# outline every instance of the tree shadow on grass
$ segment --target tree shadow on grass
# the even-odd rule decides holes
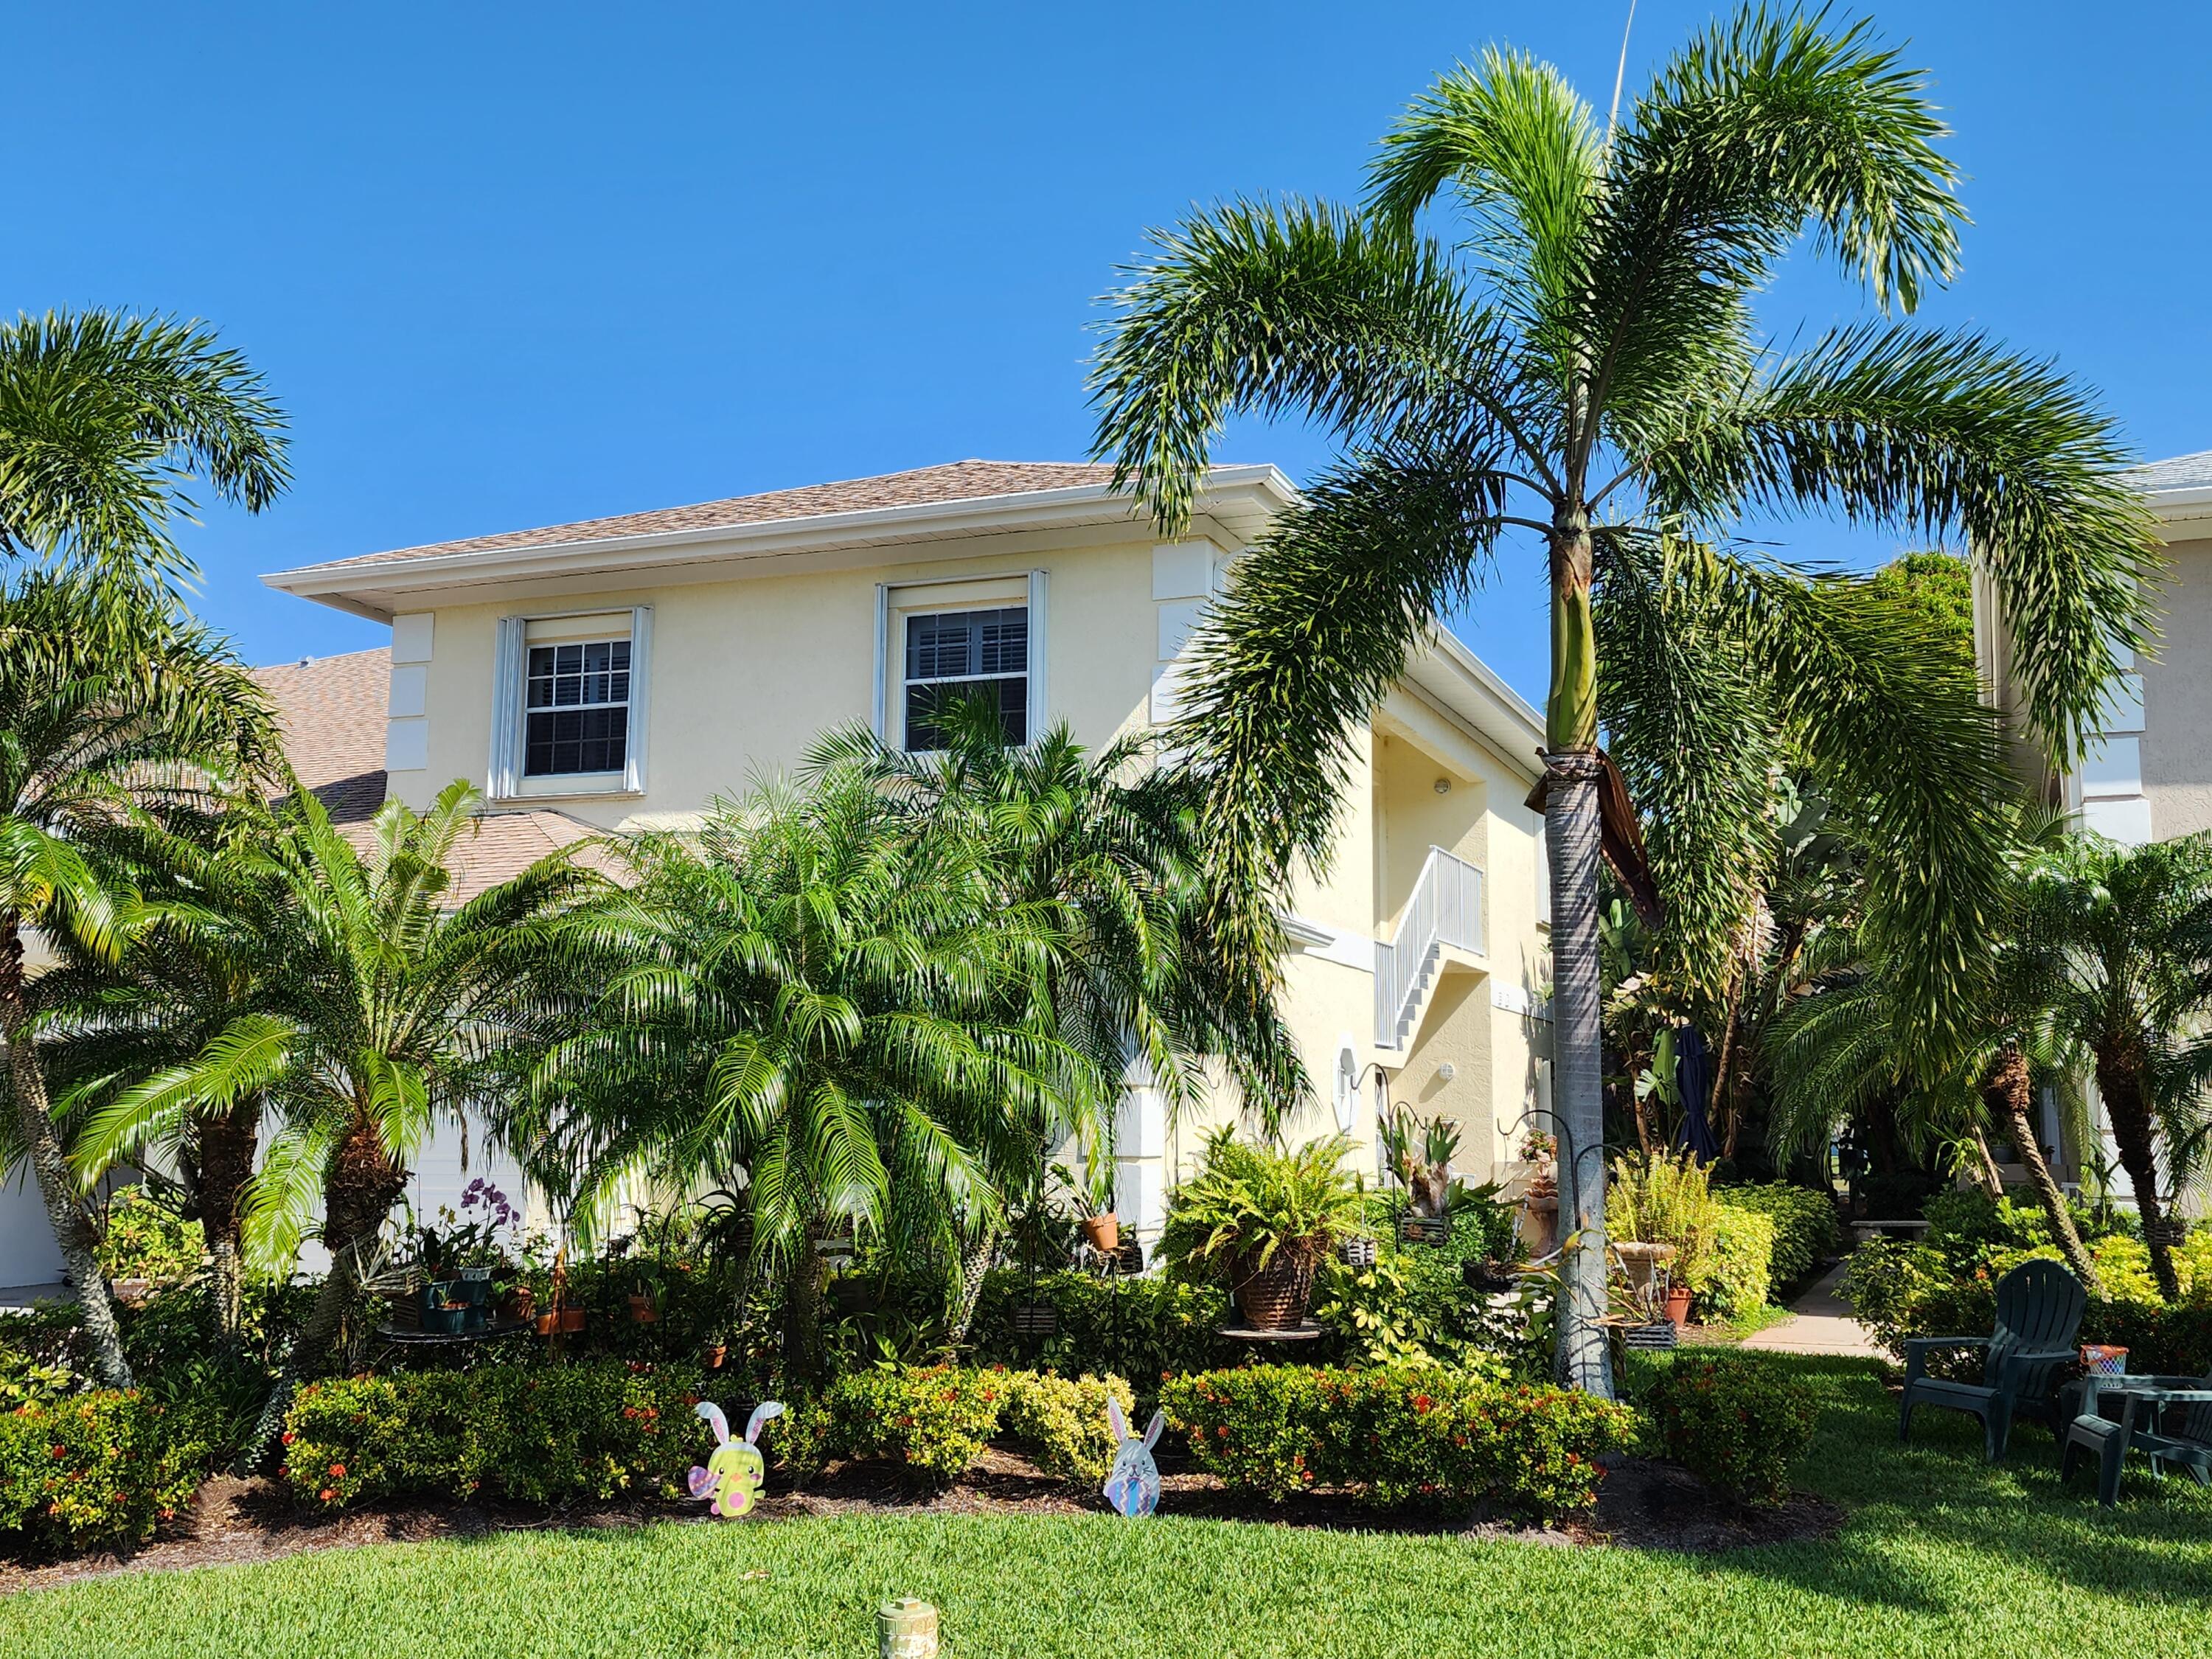
[[[1713,1564],[1716,1570],[1753,1574],[1848,1603],[1939,1613],[1969,1610],[1958,1589],[1962,1559],[1990,1594],[2031,1595],[2039,1589],[2076,1590],[2184,1608],[2212,1608],[2212,1494],[2183,1479],[2158,1480],[2131,1463],[2117,1509],[2101,1509],[2082,1470],[2061,1485],[2054,1437],[2039,1424],[2016,1426],[2004,1464],[1985,1463],[1980,1424],[1957,1413],[1917,1413],[1910,1444],[1896,1440],[1897,1399],[1873,1361],[1791,1356],[1784,1360],[1824,1393],[1824,1411],[1799,1481],[1853,1511],[1841,1535],[1822,1545],[1743,1552]]]

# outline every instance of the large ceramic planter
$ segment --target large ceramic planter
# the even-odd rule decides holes
[[[1669,1244],[1624,1240],[1613,1245],[1614,1253],[1621,1262],[1632,1288],[1639,1293],[1648,1293],[1655,1285],[1658,1267],[1673,1261],[1677,1253],[1676,1246]]]
[[[1246,1274],[1234,1287],[1234,1298],[1249,1327],[1256,1330],[1293,1329],[1302,1322],[1310,1304],[1313,1275],[1310,1266],[1279,1253],[1265,1267]]]
[[[1524,1255],[1531,1261],[1540,1260],[1557,1249],[1559,1242],[1559,1201],[1557,1196],[1532,1194],[1523,1200],[1521,1233]]]

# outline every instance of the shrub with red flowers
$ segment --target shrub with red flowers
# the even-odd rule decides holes
[[[1762,1357],[1743,1352],[1700,1353],[1684,1352],[1655,1368],[1640,1404],[1653,1449],[1683,1464],[1709,1484],[1745,1502],[1775,1503],[1785,1496],[1789,1475],[1808,1448],[1818,1413],[1817,1399],[1809,1385]]]
[[[21,1537],[40,1550],[80,1549],[143,1541],[190,1501],[204,1448],[179,1443],[161,1406],[135,1391],[99,1390],[47,1401],[29,1401],[0,1413],[0,1540]]]
[[[1603,1474],[1597,1458],[1632,1443],[1635,1417],[1627,1408],[1569,1390],[1508,1383],[1490,1374],[1423,1366],[1346,1370],[1261,1366],[1185,1376],[1164,1383],[1161,1395],[1171,1422],[1188,1436],[1195,1462],[1231,1486],[1279,1501],[1294,1491],[1340,1487],[1376,1508],[1463,1511],[1478,1504],[1522,1514],[1551,1516],[1588,1506]]]
[[[701,1382],[696,1371],[611,1360],[555,1367],[490,1365],[460,1372],[406,1373],[324,1382],[302,1388],[288,1417],[283,1438],[284,1476],[302,1502],[327,1510],[394,1496],[465,1498],[484,1492],[522,1502],[546,1504],[632,1492],[679,1495],[682,1474],[710,1449],[708,1432],[692,1413]]]

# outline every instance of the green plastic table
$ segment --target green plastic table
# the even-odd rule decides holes
[[[2198,1484],[2212,1486],[2212,1378],[2092,1374],[2081,1381],[2079,1410],[2060,1437],[2060,1474],[2063,1480],[2077,1452],[2095,1456],[2100,1468],[2099,1499],[2106,1507],[2116,1503],[2125,1453],[2131,1449],[2149,1457],[2154,1474],[2163,1475],[2169,1463],[2187,1469]],[[2104,1401],[2117,1395],[2121,1412],[2116,1419],[2101,1414]]]

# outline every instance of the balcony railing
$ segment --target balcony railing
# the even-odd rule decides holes
[[[1437,970],[1444,949],[1454,948],[1480,955],[1483,951],[1483,871],[1438,847],[1431,847],[1393,939],[1376,943],[1376,1043],[1382,1048],[1401,1049],[1409,1040],[1424,993]]]

